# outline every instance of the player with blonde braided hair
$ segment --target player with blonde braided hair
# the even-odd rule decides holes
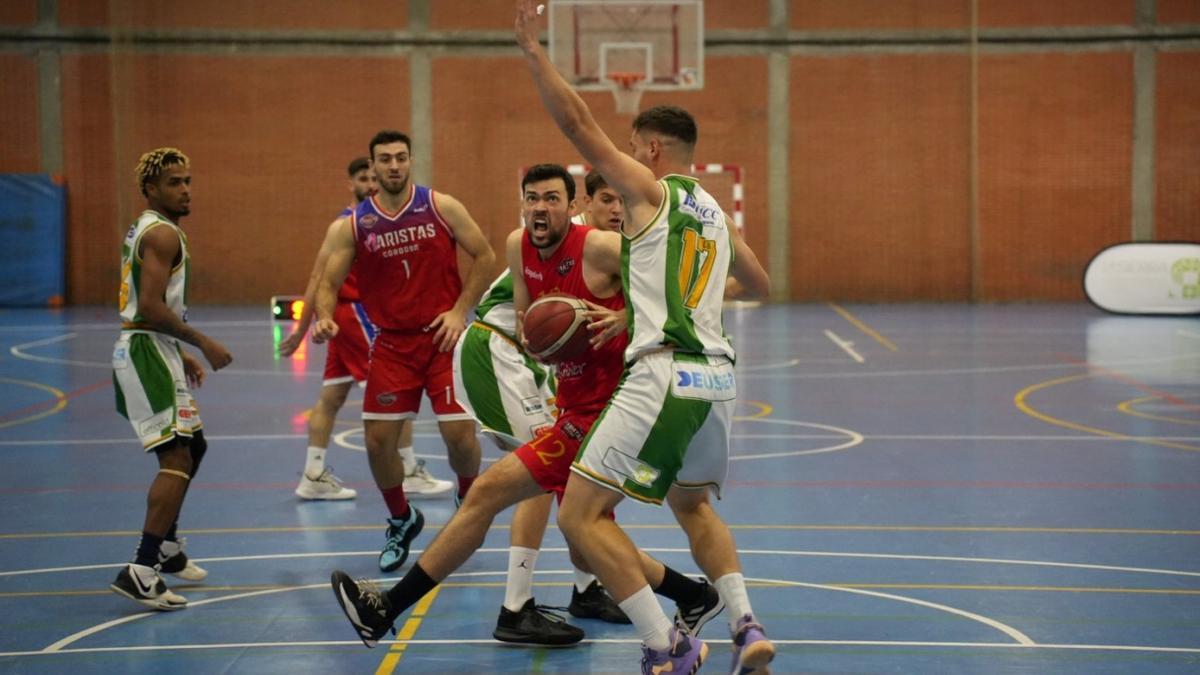
[[[124,238],[119,303],[122,326],[112,357],[117,412],[130,421],[146,452],[155,452],[160,469],[150,487],[142,535],[134,560],[120,570],[110,589],[157,611],[186,608],[187,600],[169,590],[158,573],[162,571],[196,582],[208,575],[183,553],[183,540],[176,537],[176,523],[187,490],[206,450],[201,424],[188,384],[200,388],[206,375],[201,363],[181,348],[181,340],[199,348],[214,371],[231,364],[232,356],[223,345],[186,324],[186,299],[190,264],[188,239],[177,223],[190,212],[190,161],[180,150],[167,147],[144,153],[135,170],[135,180],[148,205]]]

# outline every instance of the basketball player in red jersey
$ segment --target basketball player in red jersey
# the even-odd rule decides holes
[[[385,130],[376,134],[368,148],[380,191],[360,203],[341,227],[332,245],[317,296],[318,321],[312,334],[318,343],[336,336],[339,328],[333,316],[339,287],[352,266],[356,269],[363,306],[379,331],[372,345],[363,408],[365,437],[370,469],[390,512],[385,546],[378,560],[381,571],[390,572],[400,567],[406,559],[412,541],[424,526],[424,516],[407,502],[404,491],[405,467],[397,451],[403,421],[413,419],[419,411],[422,391],[430,398],[452,469],[458,476],[457,500],[461,500],[478,474],[481,456],[474,421],[453,397],[452,350],[466,326],[466,317],[489,283],[495,255],[480,229],[460,201],[411,182],[411,139],[398,131]],[[464,283],[458,272],[456,245],[474,260]]]
[[[557,362],[558,385],[556,402],[560,412],[555,425],[499,460],[481,476],[456,513],[402,579],[384,594],[369,581],[352,579],[342,571],[333,571],[331,582],[340,605],[366,645],[371,648],[391,628],[397,617],[463,564],[482,543],[495,515],[517,502],[549,492],[562,495],[578,447],[611,396],[624,369],[623,356],[627,341],[625,330],[607,330],[625,314],[620,275],[621,235],[570,224],[574,203],[574,180],[563,166],[544,164],[532,167],[523,179],[523,216],[525,228],[514,231],[507,240],[506,252],[513,278],[514,306],[520,316],[534,298],[557,291],[574,295],[591,305],[589,329],[616,334],[577,359]],[[720,597],[705,584],[691,580],[642,554],[644,572],[653,580],[656,591],[673,599],[701,625],[721,610]],[[562,645],[581,640],[582,631],[554,630]],[[505,627],[506,612],[503,608],[497,632]]]

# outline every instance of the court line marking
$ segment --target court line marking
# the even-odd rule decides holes
[[[756,364],[742,365],[740,364],[736,366],[736,371],[741,372],[747,372],[765,370],[777,370],[794,367],[802,363],[802,359],[798,358],[794,358],[783,361],[772,363]]]
[[[930,376],[973,374],[986,374],[1029,371],[1074,369],[1078,367],[1070,364],[1059,362],[1057,363],[972,367],[937,369],[920,369],[885,371],[858,371],[823,373],[748,374],[743,377],[753,379],[850,379],[876,377]],[[1192,353],[1172,356],[1114,360],[1106,365],[1137,365],[1179,361],[1200,358],[1200,353]]]
[[[834,525],[812,524],[727,524],[731,530],[749,530],[876,532],[938,532],[1012,534],[1083,534],[1154,536],[1200,536],[1200,530],[1166,529],[1104,528],[1029,527],[1017,526],[945,526],[923,525]],[[237,528],[193,528],[185,531],[187,535],[244,534],[279,534],[313,532],[340,532],[379,531],[379,525],[331,525],[327,526],[288,526]],[[0,540],[95,537],[127,537],[140,535],[139,531],[84,531],[80,532],[44,532],[0,534]],[[676,529],[678,525],[672,524],[624,524],[622,529],[639,530]],[[510,529],[508,524],[493,524],[492,529]],[[443,525],[430,523],[425,527],[438,530]],[[86,566],[79,568],[70,567],[60,569],[94,569],[98,566]],[[11,573],[0,572],[0,577]],[[556,525],[550,524],[551,529],[557,529]]]
[[[833,343],[839,347],[858,363],[865,363],[865,358],[852,348],[854,343],[843,339],[831,330],[825,328],[824,333]]]
[[[1041,390],[1060,385],[1095,377],[1097,373],[1088,372],[1039,382],[1022,389],[1015,394],[1013,401],[1018,410],[1031,417],[1052,425],[1118,439],[1193,452],[1200,452],[1200,447],[1143,437],[1133,436],[1072,422],[1043,413],[1032,407],[1027,401],[1029,395]]]
[[[1028,646],[1037,644],[1018,630],[1001,622],[964,610],[923,600],[881,592],[775,579],[747,577],[745,581],[825,590],[869,596],[916,605],[945,612],[981,623],[1007,635],[1020,644]],[[98,624],[69,635],[43,648],[40,653],[56,653],[79,640],[116,626],[160,614],[154,610],[130,615]],[[189,608],[222,602],[278,593],[329,587],[327,582],[277,589],[269,589],[229,595],[189,603]],[[497,571],[458,573],[451,574],[448,578],[465,577],[506,576],[507,570]],[[534,575],[573,575],[575,570],[535,570]],[[675,551],[690,552],[690,549],[644,549],[649,552]],[[383,578],[374,582],[395,583],[395,578]]]
[[[40,324],[10,325],[0,326],[0,332],[19,332],[29,330],[53,330],[60,331],[66,329],[77,331],[86,330],[99,330],[116,332],[121,324],[115,320],[107,323]],[[188,321],[189,325],[200,327],[269,327],[277,324],[271,320],[260,321],[246,320],[217,320],[215,321]]]
[[[1136,409],[1136,405],[1161,398],[1159,395],[1148,396],[1131,399],[1120,403],[1116,408],[1121,412],[1133,416],[1153,420],[1190,425],[1200,425],[1200,419],[1194,420],[1165,416],[1156,415],[1142,411]]]
[[[49,385],[33,381],[4,377],[0,377],[0,382],[29,387],[49,392],[54,398],[54,405],[50,409],[32,413],[23,417],[0,422],[0,429],[20,425],[39,420],[59,412],[68,406],[68,396],[61,390]],[[40,407],[44,405],[49,405],[52,401],[41,401],[31,406],[27,406],[12,412],[20,413],[32,407]]]
[[[1195,404],[1180,398],[1168,392],[1160,390],[1127,374],[1113,370],[1089,361],[1076,359],[1068,355],[1056,354],[1059,358],[1085,368],[1090,372],[1094,372],[1160,398],[1178,407],[1200,413],[1200,404]]]
[[[895,344],[891,341],[859,319],[847,310],[835,303],[831,302],[826,304],[847,321],[890,351],[897,352],[898,350]]]
[[[1127,645],[1110,645],[1037,643],[1030,645],[1006,642],[893,641],[867,640],[804,640],[772,638],[773,644],[786,646],[883,647],[910,648],[916,647],[961,649],[966,648],[990,649],[994,648],[1032,650],[1112,651],[1158,653],[1200,654],[1200,648]],[[360,640],[318,640],[313,641],[230,643],[150,645],[69,648],[47,653],[43,650],[0,652],[0,658],[45,656],[57,654],[118,653],[228,649],[260,649],[302,647],[362,647]],[[420,646],[499,645],[494,639],[469,638],[411,640],[407,644]],[[586,638],[578,644],[638,645],[641,640],[634,638]],[[729,639],[706,639],[707,644],[731,644]],[[381,640],[379,644],[391,644],[393,640]]]
[[[1078,569],[1200,578],[1200,572],[1193,571],[1052,561],[911,554],[784,550],[776,549],[739,549],[739,554],[773,556],[852,558],[892,560],[908,560],[978,564],[989,564]],[[356,557],[377,556],[379,551],[327,551],[323,552],[264,554],[198,558],[192,558],[197,562],[210,563],[333,557]],[[48,573],[101,569],[115,569],[125,566],[126,562],[89,565],[31,569],[0,572],[0,576],[19,576]],[[644,551],[655,553],[690,553],[690,548],[643,548]],[[476,549],[475,553],[508,553],[508,547],[485,547]],[[566,547],[543,547],[542,552],[559,553],[568,552]],[[423,553],[423,549],[413,549],[414,555]]]
[[[399,663],[408,644],[413,638],[429,609],[441,590],[441,584],[430,590],[415,606],[401,629],[397,634],[397,640],[390,648],[376,671],[376,675],[390,675]]]
[[[77,333],[67,333],[57,336],[23,343],[10,347],[9,351],[16,358],[29,361],[61,365],[71,365],[90,368],[97,368],[111,370],[111,362],[103,362],[81,361],[28,354],[23,350],[73,339],[77,337]],[[254,375],[267,375],[311,378],[324,376],[322,372],[314,371],[283,371],[228,368],[218,371],[223,374]]]

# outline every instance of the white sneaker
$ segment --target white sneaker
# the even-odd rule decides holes
[[[116,578],[110,586],[113,591],[152,609],[163,611],[181,610],[187,606],[187,599],[169,590],[155,568],[130,563],[121,569]]]
[[[186,545],[186,538],[181,537],[175,542],[163,540],[158,557],[160,571],[170,574],[187,581],[200,581],[208,577],[208,572],[194,563],[184,552]]]
[[[317,479],[311,479],[304,475],[294,493],[299,497],[308,500],[345,500],[354,499],[358,493],[354,489],[343,487],[341,480],[334,475],[330,467],[326,467]]]
[[[437,479],[430,474],[423,459],[418,459],[415,466],[411,472],[407,472],[403,484],[403,489],[406,496],[419,497],[433,497],[442,495],[454,489],[454,483],[450,481]]]

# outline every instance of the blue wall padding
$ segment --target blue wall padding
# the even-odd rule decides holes
[[[57,306],[62,304],[65,291],[65,256],[66,198],[64,186],[55,183],[51,176],[40,174],[0,174],[0,306]]]

